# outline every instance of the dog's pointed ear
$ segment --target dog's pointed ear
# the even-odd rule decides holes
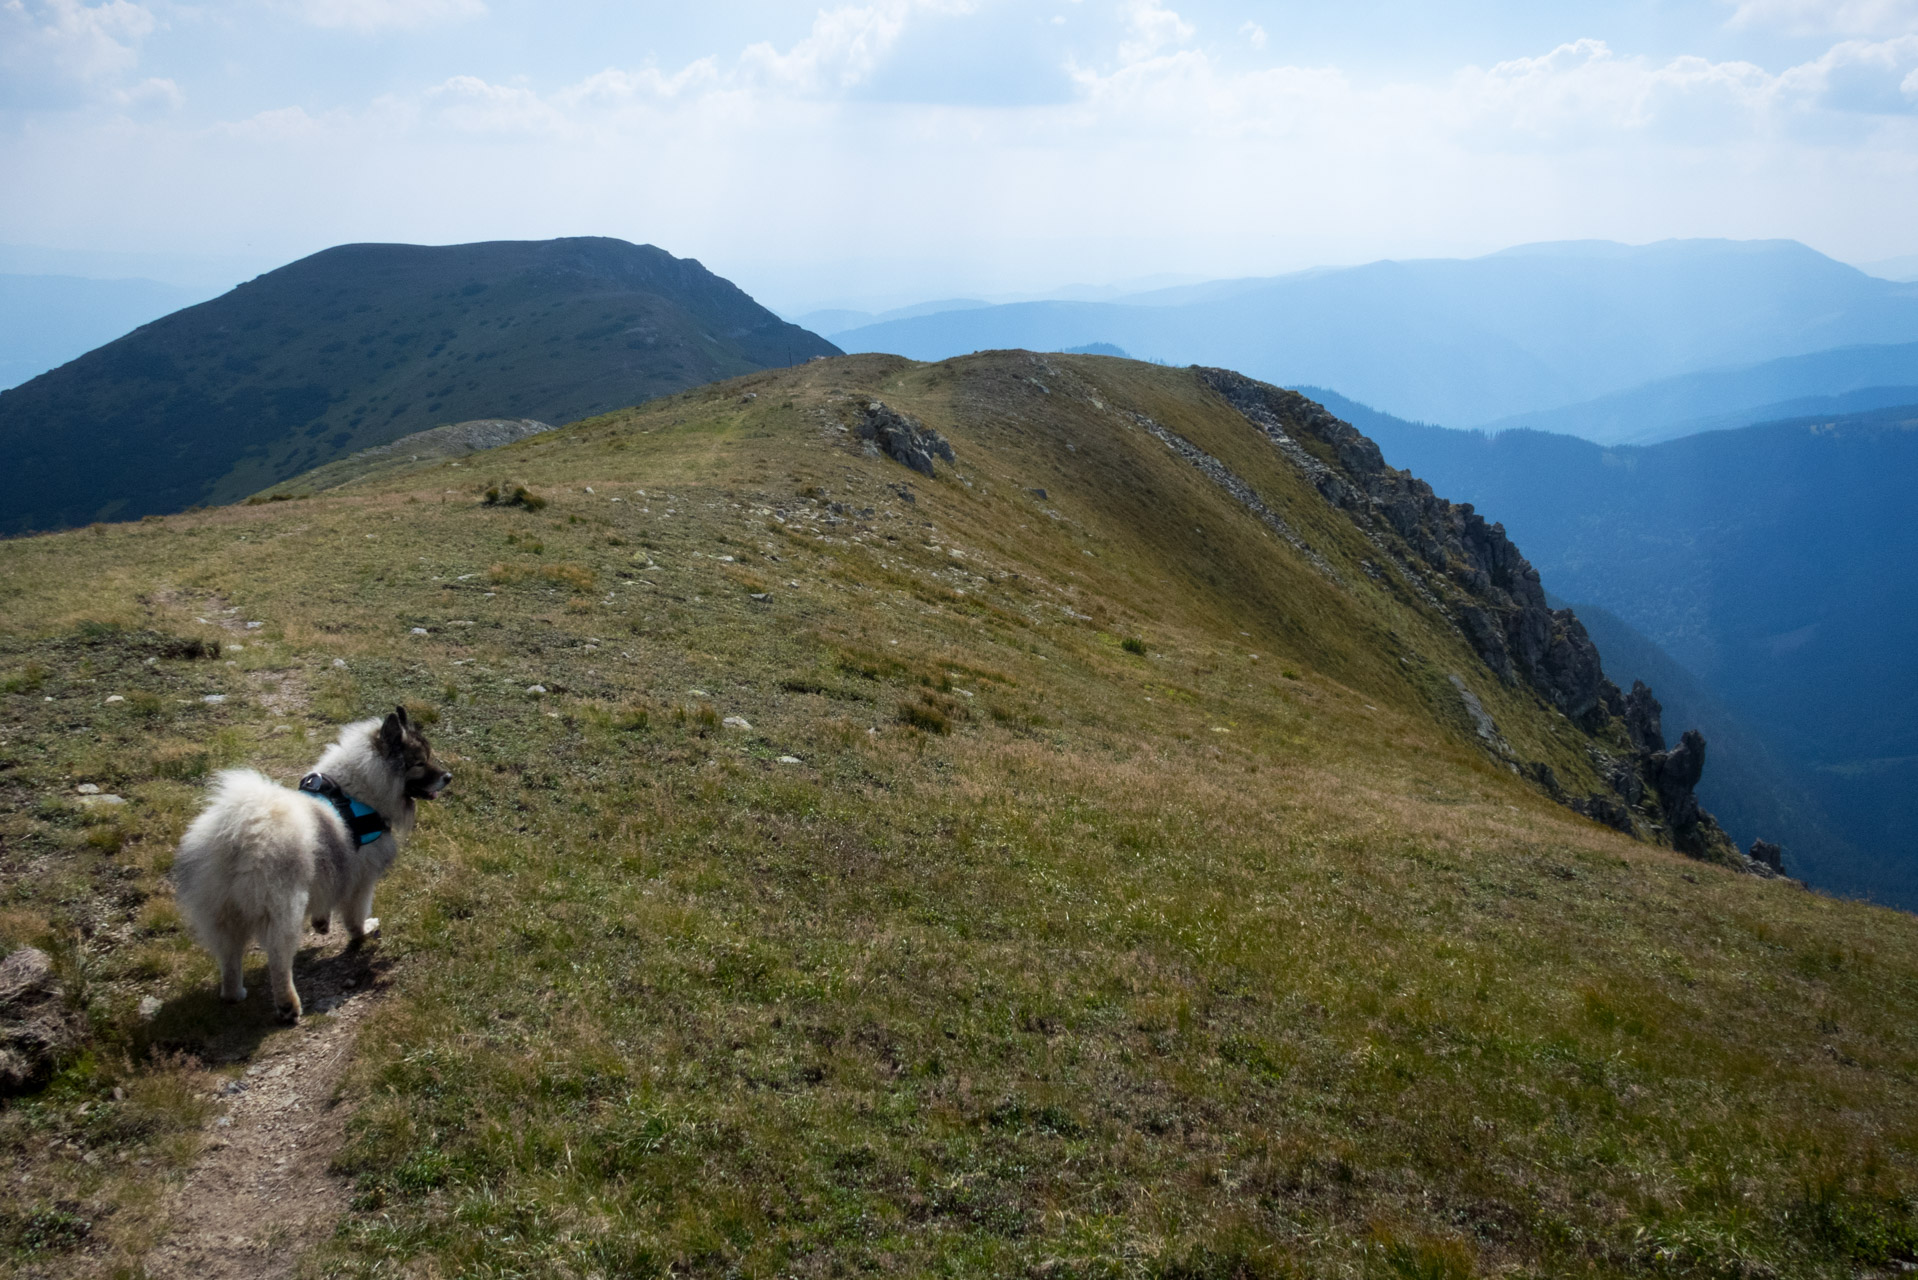
[[[395,709],[394,714],[402,728],[407,727],[409,723],[407,712],[403,705],[398,705]]]
[[[404,736],[404,710],[398,710],[384,719],[380,731],[380,740],[383,751],[390,756],[397,756],[403,748]]]

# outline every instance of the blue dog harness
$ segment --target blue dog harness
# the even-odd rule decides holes
[[[357,844],[362,846],[375,842],[390,830],[390,824],[373,808],[347,795],[337,783],[317,771],[300,779],[299,789],[330,805],[339,815]]]

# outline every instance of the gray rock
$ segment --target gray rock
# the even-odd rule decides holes
[[[1650,754],[1666,750],[1661,720],[1662,706],[1642,681],[1634,681],[1632,691],[1623,698],[1623,719],[1628,735],[1640,753]]]
[[[1481,701],[1466,685],[1458,674],[1450,674],[1448,678],[1458,693],[1480,737],[1490,745],[1499,746],[1502,741],[1493,719],[1483,706]]]
[[[1782,859],[1783,849],[1778,845],[1760,838],[1753,842],[1748,855],[1751,860],[1768,868],[1775,873],[1783,874]]]
[[[950,444],[937,431],[926,427],[916,419],[896,411],[875,400],[868,403],[854,431],[858,438],[872,443],[887,456],[928,477],[935,476],[934,458],[941,459],[950,465],[955,463],[955,455]]]
[[[53,1073],[61,1057],[86,1035],[85,1017],[68,1007],[49,955],[29,946],[15,951],[0,962],[0,1097],[39,1088]]]
[[[156,1017],[164,1006],[161,1000],[151,995],[141,997],[138,1007],[138,1013],[141,1018],[149,1021]]]

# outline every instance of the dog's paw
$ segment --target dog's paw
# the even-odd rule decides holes
[[[380,919],[376,917],[369,917],[363,923],[362,936],[369,938],[377,937],[380,930]]]
[[[276,1016],[281,1023],[290,1025],[298,1023],[303,1011],[301,1006],[297,1001],[289,1005],[282,1005],[276,1006]]]
[[[235,992],[221,991],[220,996],[222,1001],[235,1004],[244,1002],[247,997],[247,990],[242,986]]]

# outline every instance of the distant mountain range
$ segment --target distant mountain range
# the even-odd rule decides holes
[[[834,342],[852,351],[886,351],[929,361],[975,350],[1012,347],[1062,351],[1106,342],[1146,359],[1226,365],[1275,382],[1328,386],[1399,417],[1472,427],[1577,406],[1665,380],[1718,369],[1753,374],[1750,406],[1856,391],[1864,357],[1833,356],[1825,363],[1755,375],[1753,365],[1844,348],[1918,344],[1918,285],[1876,278],[1791,241],[1737,242],[1700,240],[1632,247],[1599,241],[1527,246],[1472,260],[1390,261],[1269,278],[1181,286],[1104,302],[1041,302],[939,309],[834,333]],[[1683,421],[1721,412],[1678,393],[1667,407]],[[1918,385],[1907,358],[1869,385]]]
[[[1841,415],[1918,403],[1918,344],[1855,346],[1773,360],[1749,366],[1681,375],[1577,405],[1504,419],[1488,425],[1488,431],[1528,428],[1577,436],[1600,443],[1644,443],[1801,416]]]
[[[1588,621],[1616,678],[1639,674],[1714,716],[1750,740],[1738,770],[1717,772],[1700,793],[1742,839],[1767,832],[1750,826],[1789,811],[1802,867],[1818,885],[1918,908],[1918,661],[1918,574],[1918,524],[1910,520],[1911,494],[1918,485],[1918,404],[1841,416],[1817,416],[1691,436],[1646,447],[1611,447],[1526,429],[1488,435],[1405,422],[1321,389],[1300,388],[1373,438],[1391,462],[1502,524],[1560,597],[1610,611],[1697,678],[1703,698],[1659,670],[1622,635],[1605,636],[1602,620]],[[1744,800],[1729,797],[1724,786],[1741,771],[1752,791]],[[1805,833],[1823,825],[1832,839],[1804,848]]]
[[[367,244],[336,247],[265,274],[209,302],[176,312],[0,395],[0,535],[121,518],[237,499],[334,459],[437,425],[481,418],[530,418],[558,424],[737,374],[836,353],[834,345],[777,317],[695,261],[611,238],[433,247]]]

